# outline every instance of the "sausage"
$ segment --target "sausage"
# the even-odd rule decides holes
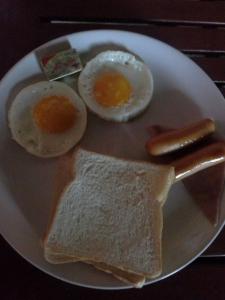
[[[177,150],[185,147],[191,144],[196,142],[215,131],[215,122],[211,119],[207,118],[189,125],[182,128],[166,132],[159,135],[150,139],[146,144],[146,148],[149,154],[157,156],[158,155],[166,154]]]
[[[176,160],[172,163],[175,169],[175,182],[179,181],[183,179],[204,169],[223,162],[225,161],[225,142],[217,142],[209,145],[199,150],[180,159]]]

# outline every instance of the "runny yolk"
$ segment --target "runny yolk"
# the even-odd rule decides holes
[[[35,106],[33,110],[33,118],[37,125],[43,132],[48,133],[60,133],[64,132],[69,129],[74,125],[76,118],[76,110],[74,106],[67,97],[61,96],[52,95],[41,99]]]
[[[130,97],[132,90],[131,86],[128,80],[122,74],[115,72],[111,73],[107,72],[109,73],[104,73],[98,77],[94,85],[94,95],[97,102],[103,106],[107,107],[111,107],[120,106],[128,101]]]

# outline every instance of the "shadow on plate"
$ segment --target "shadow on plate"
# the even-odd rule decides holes
[[[98,44],[94,45],[86,51],[84,52],[79,53],[81,60],[85,65],[89,60],[90,60],[94,58],[95,56],[101,52],[112,50],[110,51],[121,51],[128,52],[132,54],[138,59],[142,61],[142,58],[135,53],[130,50],[122,45],[113,43],[106,43],[104,44]]]

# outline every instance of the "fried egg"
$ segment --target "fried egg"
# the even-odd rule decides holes
[[[89,109],[103,119],[117,121],[119,122],[126,121],[135,117],[147,108],[152,97],[153,89],[153,79],[150,69],[133,55],[129,53],[120,51],[106,51],[99,54],[94,58],[88,62],[80,74],[78,81],[78,88],[80,96],[82,97]]]
[[[86,107],[84,103],[72,88],[61,82],[56,82],[42,81],[26,87],[19,92],[15,98],[9,110],[8,117],[10,129],[14,140],[32,154],[41,157],[53,157],[61,155],[65,153],[78,143],[85,131],[87,122],[87,118]]]

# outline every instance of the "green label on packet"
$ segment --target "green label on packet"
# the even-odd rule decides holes
[[[46,56],[41,59],[41,64],[44,72],[48,79],[49,80],[54,80],[62,78],[76,73],[81,71],[82,69],[82,65],[79,56],[76,51],[75,49],[69,49],[67,50],[62,51],[55,53],[56,54]]]

